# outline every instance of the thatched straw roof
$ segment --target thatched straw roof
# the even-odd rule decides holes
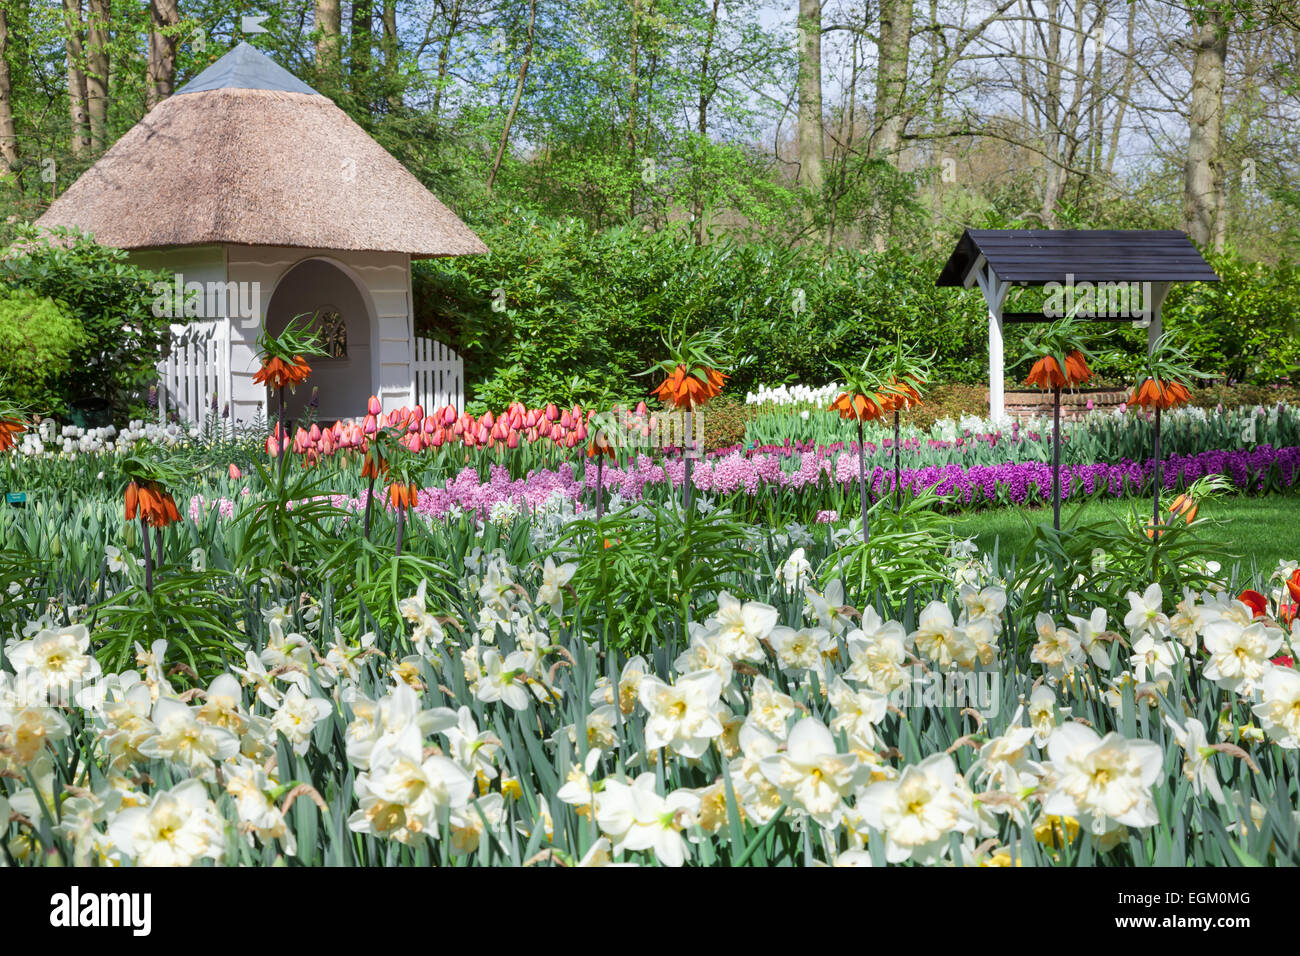
[[[43,227],[66,226],[84,228],[103,245],[133,249],[225,243],[408,253],[417,258],[483,253],[489,250],[468,227],[337,106],[247,44],[241,44],[155,108],[59,197],[36,223]]]

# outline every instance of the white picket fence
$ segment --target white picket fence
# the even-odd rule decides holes
[[[158,366],[160,379],[158,401],[160,421],[165,421],[172,410],[180,421],[205,428],[212,419],[219,425],[223,422],[222,411],[229,408],[231,396],[230,353],[230,323],[224,319],[171,325],[172,338],[170,353]]]
[[[457,353],[441,342],[423,337],[415,337],[414,342],[413,370],[415,401],[428,411],[447,405],[463,411],[464,403],[464,379],[463,362]]]

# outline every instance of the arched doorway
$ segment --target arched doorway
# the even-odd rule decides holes
[[[286,421],[300,422],[309,417],[327,424],[339,419],[365,415],[367,398],[372,394],[371,335],[371,315],[365,292],[345,271],[325,259],[309,259],[292,267],[278,282],[267,309],[266,326],[271,335],[278,335],[293,318],[300,324],[308,321],[329,354],[309,358],[312,374],[308,383],[286,398]],[[276,398],[271,395],[266,406],[273,421],[277,412]],[[317,406],[308,410],[314,388]]]

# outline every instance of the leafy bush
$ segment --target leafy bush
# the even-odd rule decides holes
[[[23,288],[63,303],[85,333],[70,356],[69,368],[49,385],[63,406],[87,397],[109,400],[118,418],[143,413],[142,394],[157,379],[156,365],[168,331],[168,319],[154,316],[152,284],[169,278],[128,264],[126,252],[97,245],[89,235],[62,229],[53,230],[48,238],[33,228],[25,228],[13,249],[0,262],[0,273],[6,285]]]
[[[50,384],[68,373],[72,367],[70,357],[86,338],[81,324],[58,303],[33,291],[19,288],[0,295],[0,354],[4,354],[4,385],[14,401],[42,412],[62,412],[61,397]]]
[[[735,357],[752,358],[727,385],[732,394],[793,381],[813,387],[834,378],[834,362],[859,362],[869,349],[895,345],[899,335],[923,353],[934,352],[932,383],[984,384],[987,380],[987,322],[985,302],[977,291],[935,287],[948,247],[916,253],[895,246],[883,252],[784,247],[773,242],[718,241],[699,246],[679,234],[620,227],[597,232],[578,220],[554,221],[519,212],[478,230],[492,251],[488,256],[430,260],[413,264],[418,330],[450,343],[463,356],[474,409],[500,409],[517,400],[532,407],[549,401],[586,403],[606,392],[623,399],[644,398],[651,382],[634,376],[662,356],[661,336],[670,329],[721,330]],[[1174,286],[1164,309],[1165,323],[1188,343],[1198,369],[1240,381],[1283,381],[1300,366],[1300,342],[1292,331],[1300,308],[1300,278],[1294,265],[1261,266],[1228,254],[1212,259],[1224,281]],[[1146,331],[1123,324],[1095,326],[1098,340],[1113,355],[1094,366],[1100,384],[1127,384],[1132,361],[1146,349]],[[1019,290],[1006,308],[1020,311],[1041,302],[1042,289]],[[1024,328],[1007,326],[1007,354],[1016,354]],[[1024,377],[1012,368],[1008,381]]]

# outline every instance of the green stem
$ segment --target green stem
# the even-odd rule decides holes
[[[1060,397],[1061,389],[1059,385],[1053,388],[1054,403],[1053,412],[1053,480],[1052,489],[1054,530],[1060,532],[1060,497],[1061,493],[1060,474]]]
[[[142,531],[145,562],[145,585],[147,594],[151,595],[153,586],[153,558],[149,530],[143,514],[139,518]]]
[[[858,450],[862,533],[864,545],[869,543],[868,509],[869,503],[865,469],[864,436],[864,427],[860,417],[857,422],[858,434]]]

